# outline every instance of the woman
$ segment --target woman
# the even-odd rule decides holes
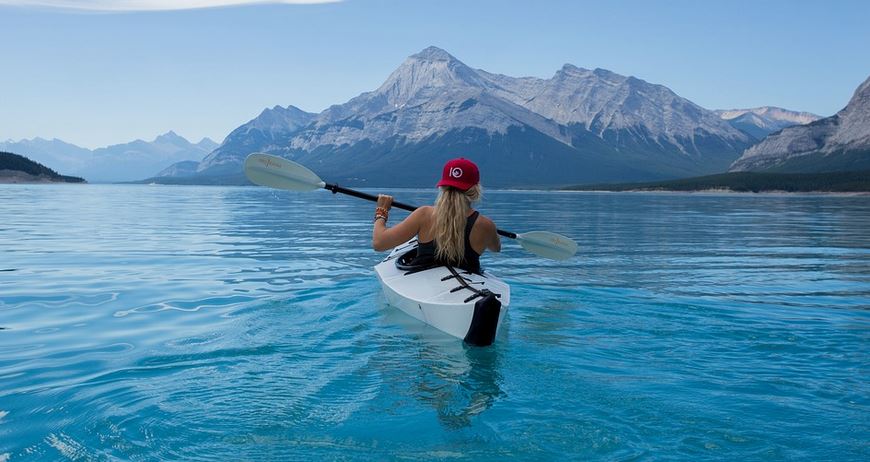
[[[467,159],[461,158],[448,161],[444,167],[441,180],[436,184],[441,190],[434,206],[419,207],[401,222],[389,229],[386,224],[393,197],[386,195],[379,195],[374,222],[372,245],[376,251],[383,251],[397,246],[417,235],[419,248],[416,262],[432,262],[451,265],[476,273],[481,273],[479,257],[486,250],[500,252],[500,241],[495,224],[489,219],[473,209],[471,204],[480,199],[482,191],[479,182],[479,171],[476,165]]]

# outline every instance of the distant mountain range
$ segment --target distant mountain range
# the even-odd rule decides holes
[[[444,160],[462,155],[480,164],[485,187],[554,187],[579,184],[653,181],[709,175],[727,171],[760,170],[811,172],[864,168],[868,158],[868,83],[863,83],[845,110],[829,118],[770,106],[748,109],[708,110],[678,95],[666,87],[602,69],[589,70],[566,64],[550,78],[512,77],[471,68],[443,50],[431,46],[407,58],[380,87],[318,113],[309,113],[293,106],[268,108],[231,132],[219,146],[207,138],[194,145],[171,131],[150,142],[140,140],[90,151],[58,140],[37,139],[0,143],[0,149],[22,153],[61,172],[81,176],[92,182],[138,181],[196,184],[249,184],[241,169],[246,155],[259,151],[283,156],[306,165],[331,182],[354,186],[430,186],[436,182]]]
[[[715,113],[728,122],[734,127],[751,135],[759,141],[771,134],[789,126],[809,124],[823,117],[807,112],[798,112],[771,106],[764,106],[759,108],[745,109],[716,110]]]
[[[730,171],[762,171],[788,173],[802,173],[836,171],[854,171],[870,169],[870,77],[857,88],[846,107],[833,116],[817,120],[808,124],[785,128],[769,136],[759,143],[746,150],[743,154],[731,167]]]
[[[206,138],[195,144],[171,131],[157,137],[151,142],[139,140],[92,150],[84,148],[56,139],[48,140],[41,138],[26,140],[0,142],[0,150],[19,153],[62,173],[83,177],[91,182],[114,182],[133,181],[155,175],[178,162],[186,160],[198,161],[218,146],[213,140]]]
[[[265,151],[299,161],[330,180],[355,185],[424,186],[434,184],[444,160],[461,155],[476,161],[482,168],[484,186],[543,186],[610,181],[632,181],[692,176],[725,171],[756,138],[732,126],[713,111],[702,108],[665,87],[600,69],[590,70],[566,65],[548,79],[528,77],[516,78],[470,68],[445,51],[432,46],[406,59],[379,88],[313,115],[292,106],[270,108],[232,132],[221,145],[194,168],[190,163],[173,166],[157,182],[245,183],[240,166],[249,152]]]

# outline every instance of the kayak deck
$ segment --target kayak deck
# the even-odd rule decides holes
[[[457,338],[463,339],[473,344],[489,344],[496,334],[510,303],[510,289],[508,285],[488,272],[482,275],[443,266],[413,269],[397,264],[405,253],[416,251],[417,243],[415,238],[408,242],[395,248],[375,269],[382,286],[388,304],[396,307],[415,318]],[[494,303],[500,306],[493,308]]]

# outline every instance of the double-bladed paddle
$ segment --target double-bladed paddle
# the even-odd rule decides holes
[[[319,189],[325,189],[335,193],[340,193],[375,202],[379,200],[377,196],[368,194],[325,182],[309,169],[295,162],[277,156],[261,153],[253,153],[246,158],[244,166],[245,173],[249,180],[258,185],[287,190],[298,191],[311,191]],[[498,229],[498,235],[517,240],[523,248],[537,255],[554,260],[563,260],[571,257],[577,252],[577,244],[572,240],[564,236],[546,231],[534,231],[518,234]],[[393,201],[392,206],[403,210],[414,211],[417,207]]]

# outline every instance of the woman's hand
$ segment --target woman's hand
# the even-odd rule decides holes
[[[379,194],[378,196],[377,207],[383,208],[387,211],[389,211],[391,207],[393,201],[393,197],[389,195]]]

